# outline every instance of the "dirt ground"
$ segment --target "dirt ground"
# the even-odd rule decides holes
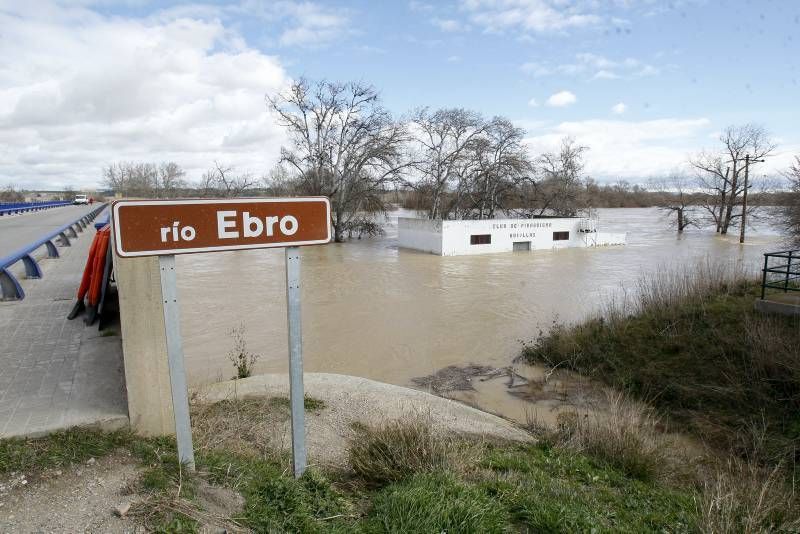
[[[0,480],[0,532],[74,532],[132,533],[145,531],[129,518],[120,518],[113,512],[116,508],[132,502],[138,497],[128,490],[138,473],[135,460],[125,452],[120,452],[107,457],[60,469],[50,469],[38,474],[14,473]]]
[[[147,531],[130,516],[120,517],[115,511],[144,500],[144,496],[133,493],[140,468],[127,451],[120,451],[107,457],[60,469],[49,469],[39,473],[13,473],[0,479],[0,533],[65,532],[142,533]],[[404,417],[426,417],[442,432],[455,432],[505,440],[530,440],[530,435],[503,419],[456,402],[419,391],[360,378],[341,375],[306,373],[305,378],[306,394],[324,404],[306,410],[306,428],[310,464],[325,467],[340,467],[346,464],[348,443],[355,423],[374,424]],[[196,450],[223,445],[235,449],[234,442],[243,448],[286,453],[291,450],[291,431],[287,401],[289,378],[285,375],[262,375],[246,379],[220,383],[193,393],[192,411]],[[216,503],[225,508],[235,505],[230,495],[218,495],[221,488],[209,487],[203,505],[212,513]],[[203,531],[218,532],[219,528],[210,528]]]

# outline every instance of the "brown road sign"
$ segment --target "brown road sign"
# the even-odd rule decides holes
[[[185,199],[179,200],[119,200],[112,204],[112,220],[116,253],[122,257],[147,256],[321,244],[330,242],[330,204],[326,197],[297,197],[289,198]]]

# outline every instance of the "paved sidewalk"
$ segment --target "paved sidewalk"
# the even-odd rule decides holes
[[[54,430],[83,425],[99,425],[105,428],[120,428],[128,423],[123,371],[121,341],[117,335],[102,337],[96,326],[86,327],[80,317],[70,322],[66,318],[73,304],[91,242],[95,233],[91,225],[68,247],[60,247],[61,258],[41,260],[43,279],[20,280],[27,295],[24,300],[0,302],[0,437],[40,435]]]

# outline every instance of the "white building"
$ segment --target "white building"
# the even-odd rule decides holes
[[[449,220],[434,220],[398,217],[399,246],[445,256],[553,249],[569,247],[588,247],[626,244],[626,234],[597,232],[597,219],[581,218],[544,217],[532,219]]]

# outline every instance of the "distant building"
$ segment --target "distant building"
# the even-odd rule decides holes
[[[544,250],[571,247],[588,247],[626,244],[626,233],[598,232],[597,218],[579,218],[545,217],[530,219],[441,220],[434,220],[398,217],[399,247],[419,250],[443,256],[464,255],[519,251]]]

